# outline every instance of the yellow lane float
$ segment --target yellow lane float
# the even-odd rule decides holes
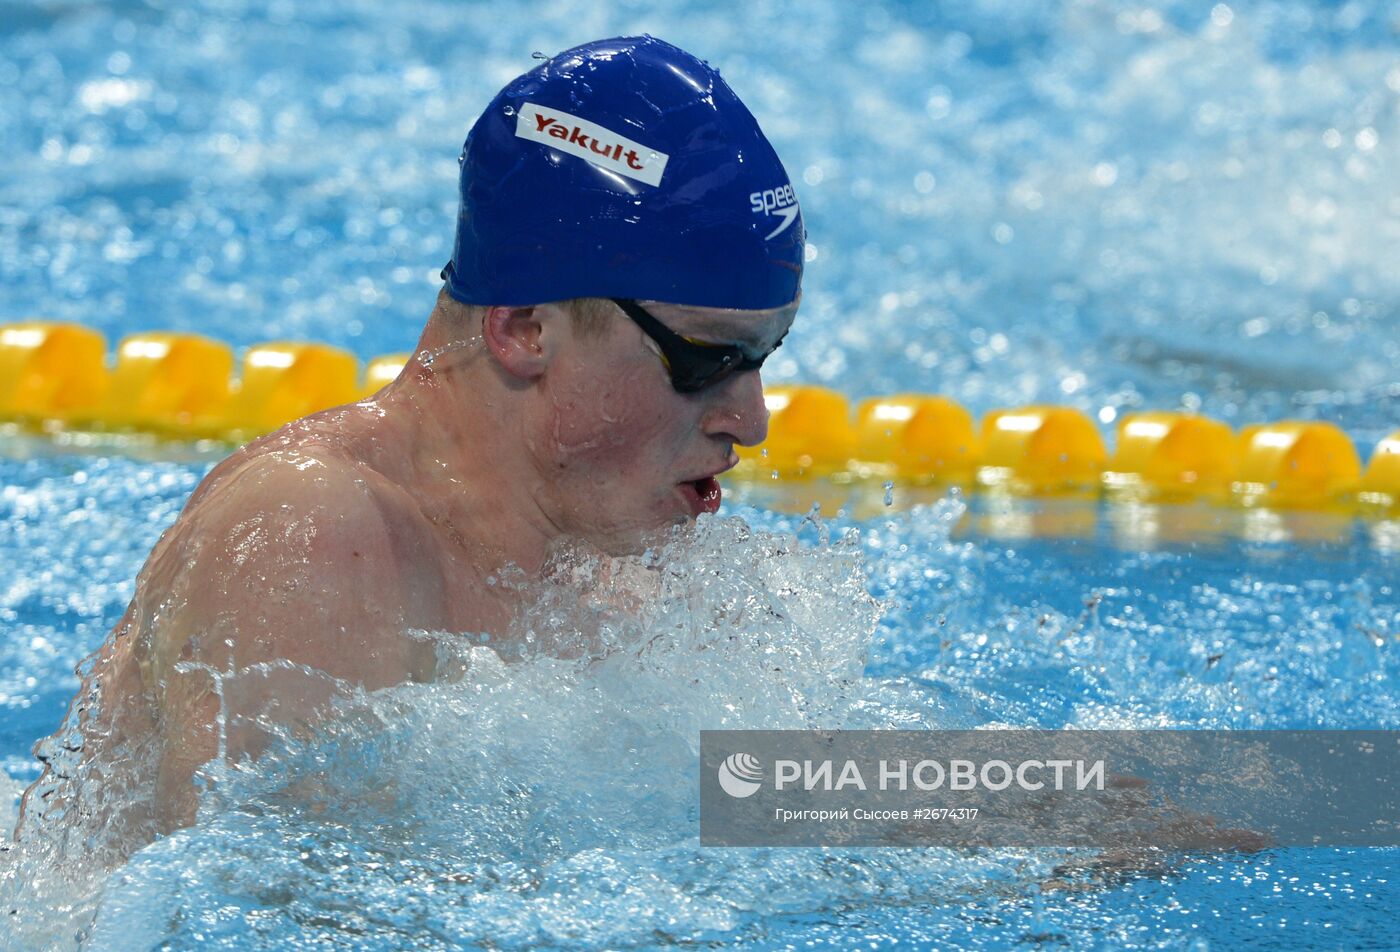
[[[223,414],[229,399],[233,354],[228,345],[199,335],[155,332],[130,335],[119,342],[117,362],[105,404],[93,418],[96,424],[122,429],[137,429],[179,435],[217,431],[223,424]]]
[[[248,436],[269,432],[289,421],[320,410],[359,399],[361,389],[357,383],[358,366],[354,355],[342,349],[320,344],[293,342],[271,342],[254,346],[245,354],[240,385],[232,392],[227,419],[228,430]]]
[[[967,483],[973,479],[977,462],[977,442],[970,413],[946,397],[905,394],[867,399],[858,406],[855,433],[854,469],[862,475],[897,479],[903,482],[926,483]]]
[[[1396,431],[1380,442],[1376,447],[1358,485],[1358,498],[1366,506],[1400,507],[1400,431]]]
[[[1202,496],[1219,497],[1228,492],[1237,462],[1237,442],[1233,431],[1224,423],[1199,415],[1164,412],[1145,412],[1126,415],[1117,426],[1116,447],[1103,476],[1105,488],[1110,492],[1141,498],[1166,500]]]
[[[768,438],[759,447],[736,447],[742,458],[752,464],[747,469],[760,477],[773,473],[790,478],[804,478],[842,473],[847,470],[855,442],[848,401],[845,396],[833,390],[815,386],[774,386],[764,389],[764,399],[770,415]]]
[[[108,383],[105,361],[106,341],[99,332],[76,324],[47,321],[27,321],[0,326],[0,418],[33,424],[51,421],[65,422],[95,412],[102,402]]]
[[[1078,495],[1096,490],[1106,462],[1107,452],[1096,425],[1084,414],[1071,408],[1048,406],[1029,406],[1023,408],[991,411],[983,420],[981,434],[982,464],[976,479],[981,486],[1030,495]]]
[[[1355,491],[1361,474],[1361,464],[1357,451],[1348,436],[1334,424],[1314,421],[1282,421],[1245,427],[1240,433],[1240,458],[1232,488],[1237,501],[1244,505],[1274,508],[1326,508],[1336,504],[1347,494]]]
[[[365,384],[361,391],[361,397],[370,397],[398,377],[412,354],[400,353],[381,356],[373,359],[366,367]]]

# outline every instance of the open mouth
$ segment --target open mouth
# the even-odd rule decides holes
[[[704,512],[713,513],[717,511],[720,505],[722,493],[718,480],[712,476],[680,483],[679,488],[691,508],[692,514],[697,515]]]

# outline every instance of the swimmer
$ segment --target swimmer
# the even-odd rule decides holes
[[[47,747],[45,775],[26,793],[18,835],[65,812],[84,815],[116,857],[194,820],[199,799],[194,777],[206,763],[255,757],[266,743],[268,725],[306,723],[329,692],[308,671],[372,689],[434,677],[434,658],[408,630],[506,633],[517,604],[493,579],[509,567],[536,574],[557,541],[573,539],[612,556],[640,550],[650,534],[719,508],[718,476],[736,463],[735,446],[761,443],[768,427],[759,369],[788,333],[798,305],[806,235],[791,181],[753,117],[715,70],[684,51],[649,36],[596,41],[559,54],[505,86],[475,123],[463,147],[455,249],[415,352],[398,378],[373,398],[308,416],[240,449],[210,472],[148,558],[126,614],[96,656],[65,727]]]

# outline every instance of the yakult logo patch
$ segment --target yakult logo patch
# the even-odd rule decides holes
[[[753,213],[779,217],[780,223],[765,236],[765,240],[770,240],[792,225],[800,211],[795,194],[790,183],[778,188],[751,193],[749,197]]]
[[[654,186],[659,184],[669,157],[597,124],[562,111],[527,102],[518,110],[515,136],[544,144],[563,152],[582,158],[603,169]]]

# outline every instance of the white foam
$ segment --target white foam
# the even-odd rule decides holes
[[[10,777],[0,770],[0,848],[8,846],[13,842],[11,836],[18,816],[19,799],[25,788],[25,784]]]
[[[208,769],[210,788],[196,825],[146,847],[102,885],[60,885],[45,871],[46,905],[62,895],[74,910],[64,929],[95,916],[91,941],[104,948],[144,947],[163,938],[241,941],[253,925],[342,939],[358,928],[383,936],[437,934],[523,946],[548,942],[620,944],[664,933],[696,937],[778,911],[820,910],[860,895],[933,897],[985,886],[999,867],[935,851],[843,852],[700,850],[696,837],[700,729],[936,725],[936,708],[913,683],[865,681],[862,670],[882,606],[868,593],[859,540],[854,535],[810,545],[789,534],[754,532],[741,519],[706,518],[639,558],[609,560],[572,548],[558,551],[541,581],[503,580],[531,600],[516,622],[514,651],[457,634],[419,633],[439,649],[441,680],[372,692],[346,690],[311,742],[284,742],[253,765]],[[923,532],[947,532],[945,513],[926,518]]]

